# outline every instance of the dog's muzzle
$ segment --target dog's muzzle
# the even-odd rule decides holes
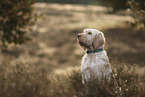
[[[79,33],[77,37],[79,38],[83,35],[80,34]]]

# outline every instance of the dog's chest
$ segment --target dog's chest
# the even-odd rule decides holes
[[[108,65],[108,58],[106,54],[103,53],[99,55],[95,54],[93,54],[87,55],[89,54],[84,55],[83,59],[82,60],[81,70],[83,71],[89,68],[90,69],[95,70],[95,71],[102,68],[106,65]]]

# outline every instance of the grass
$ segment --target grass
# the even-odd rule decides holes
[[[44,72],[39,68],[39,71],[35,65],[34,66],[28,67],[25,63],[19,61],[14,64],[9,64],[11,63],[6,62],[0,65],[0,77],[1,75],[0,82],[0,90],[1,88],[0,94],[2,97],[144,97],[145,95],[145,78],[144,80],[145,73],[141,74],[136,74],[138,73],[134,72],[135,70],[134,66],[128,66],[121,64],[119,66],[115,67],[117,63],[113,63],[111,64],[113,68],[114,73],[119,86],[122,90],[121,91],[122,96],[121,96],[119,92],[118,94],[114,88],[114,82],[110,83],[109,84],[106,80],[105,82],[101,82],[96,79],[92,79],[87,83],[83,84],[82,81],[81,72],[79,71],[73,71],[72,73],[64,75],[64,74],[57,76],[59,75],[48,75],[49,73],[48,72]]]

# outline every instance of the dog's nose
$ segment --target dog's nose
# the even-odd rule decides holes
[[[79,34],[78,34],[77,38],[78,36],[78,38],[82,36]]]

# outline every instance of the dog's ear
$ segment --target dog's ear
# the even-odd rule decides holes
[[[100,33],[96,34],[96,35],[93,41],[93,46],[94,50],[98,50],[96,49],[105,43],[105,39],[103,33]]]

